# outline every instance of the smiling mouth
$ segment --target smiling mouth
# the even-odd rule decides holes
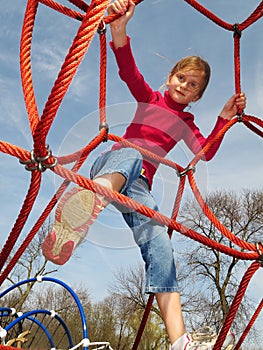
[[[181,91],[177,90],[176,91],[176,92],[183,96],[185,96]]]

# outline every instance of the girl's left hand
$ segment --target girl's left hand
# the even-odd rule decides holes
[[[231,97],[225,105],[223,109],[220,114],[221,117],[226,119],[230,120],[235,116],[237,115],[238,111],[243,111],[246,107],[246,97],[244,93],[242,91],[240,94],[236,94]]]

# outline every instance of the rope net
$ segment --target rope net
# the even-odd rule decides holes
[[[89,5],[82,0],[67,0],[77,7],[78,11],[69,8],[52,0],[28,0],[25,12],[21,36],[20,53],[20,65],[23,94],[32,136],[33,150],[29,151],[4,141],[0,141],[0,151],[16,158],[25,166],[31,176],[30,184],[21,209],[0,254],[0,268],[2,272],[0,278],[0,285],[4,282],[36,234],[39,230],[66,189],[70,182],[98,193],[127,207],[135,210],[167,226],[170,237],[174,230],[200,243],[236,258],[252,262],[243,278],[214,348],[216,350],[220,349],[244,295],[249,282],[253,275],[262,265],[263,248],[261,244],[252,244],[241,239],[231,232],[219,221],[206,204],[197,186],[194,175],[194,168],[201,158],[212,146],[220,138],[237,123],[241,123],[258,136],[263,137],[263,120],[257,117],[245,114],[244,111],[238,111],[237,117],[228,122],[205,148],[193,158],[185,168],[178,164],[167,159],[161,158],[150,152],[139,148],[118,136],[108,133],[108,128],[106,114],[106,60],[107,56],[105,26],[118,17],[118,15],[104,16],[110,0],[93,0]],[[179,184],[175,199],[172,217],[167,217],[148,208],[119,193],[111,191],[78,174],[79,170],[93,150],[106,140],[121,142],[124,147],[132,147],[138,149],[144,156],[174,169],[179,178]],[[100,39],[100,57],[99,132],[85,147],[65,156],[55,157],[46,142],[47,136],[54,121],[58,110],[77,70],[88,49],[93,37],[98,31]],[[80,22],[78,31],[71,45],[45,104],[42,115],[39,114],[34,91],[31,67],[31,57],[32,35],[39,3],[44,5],[62,14]],[[192,191],[203,212],[216,228],[240,249],[231,248],[214,241],[183,225],[176,221],[187,178]],[[263,0],[257,7],[242,23],[231,24],[222,20],[195,0],[183,0],[218,26],[233,33],[234,47],[234,61],[235,89],[236,93],[241,92],[240,71],[240,42],[242,32],[262,17],[263,13]],[[20,246],[14,253],[10,255],[33,208],[39,193],[42,177],[46,170],[51,171],[64,179],[64,181],[41,214]],[[149,297],[148,305],[132,349],[137,350],[153,298]],[[262,308],[262,301],[253,317],[235,349],[238,349]],[[73,164],[71,169],[65,168],[66,164]],[[135,5],[139,4],[141,0],[134,0]]]

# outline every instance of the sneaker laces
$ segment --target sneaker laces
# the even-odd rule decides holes
[[[191,333],[191,337],[193,340],[201,343],[207,341],[211,342],[212,341],[217,339],[217,337],[216,333],[214,333],[211,327],[207,326],[203,327],[202,327]]]
[[[208,326],[204,326],[191,333],[190,335],[194,345],[190,345],[189,350],[192,348],[195,350],[197,349],[201,350],[202,349],[207,349],[207,345],[212,346],[216,343],[218,336],[212,329],[212,328]],[[235,338],[232,332],[229,332],[226,337],[224,342],[222,346],[222,350],[232,350],[234,347],[234,340]]]

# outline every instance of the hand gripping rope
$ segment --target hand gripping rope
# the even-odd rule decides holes
[[[232,127],[238,122],[243,124],[258,136],[263,137],[263,120],[256,117],[248,115],[243,111],[238,111],[238,116],[230,121],[202,151],[193,158],[186,168],[143,149],[137,147],[116,135],[110,134],[106,118],[106,60],[107,56],[106,47],[106,25],[118,17],[118,15],[104,16],[110,0],[94,0],[88,5],[84,0],[68,0],[80,10],[78,11],[71,9],[53,0],[28,0],[25,12],[21,36],[20,55],[20,63],[21,79],[28,119],[32,134],[33,150],[29,152],[15,145],[0,140],[0,151],[17,158],[31,174],[31,179],[29,188],[20,212],[0,254],[0,267],[1,271],[0,284],[6,279],[27,247],[48,217],[70,182],[74,183],[98,193],[108,198],[124,205],[158,221],[167,226],[169,236],[175,230],[186,236],[199,242],[238,259],[252,261],[241,282],[240,287],[230,309],[215,346],[213,350],[219,350],[230,327],[249,282],[253,275],[262,264],[262,243],[252,244],[241,239],[231,232],[216,218],[207,205],[198,189],[194,176],[194,170],[196,165],[202,157],[213,145],[220,138]],[[179,181],[171,218],[156,212],[120,194],[111,191],[78,174],[79,170],[93,150],[99,145],[108,140],[122,142],[123,146],[137,148],[145,157],[174,169]],[[100,74],[99,107],[100,114],[99,127],[99,132],[83,149],[77,150],[72,154],[59,157],[54,157],[46,141],[48,134],[64,97],[81,62],[86,53],[93,37],[97,32],[100,38]],[[80,26],[61,68],[48,97],[41,116],[38,111],[34,90],[31,68],[31,50],[33,30],[39,4],[44,5],[57,12],[80,22]],[[242,249],[237,250],[214,241],[188,228],[176,221],[184,191],[186,179],[188,180],[194,195],[205,214],[216,228],[235,245]],[[234,50],[235,88],[236,93],[241,92],[240,73],[240,42],[242,32],[262,17],[263,13],[263,1],[261,1],[255,10],[241,23],[230,24],[222,20],[195,0],[183,0],[217,25],[233,33]],[[40,189],[41,179],[46,170],[50,170],[65,180],[54,195],[18,249],[11,256],[10,254],[27,221]],[[150,297],[136,338],[132,350],[137,350],[154,297]],[[261,302],[255,314],[255,319],[262,308]],[[63,166],[73,162],[71,170]],[[235,348],[237,350],[245,337],[246,333]],[[249,324],[245,332],[248,332],[254,319]],[[141,1],[134,0],[137,6]]]

